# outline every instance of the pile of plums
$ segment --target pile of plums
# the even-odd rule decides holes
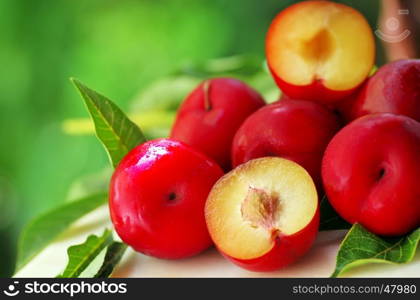
[[[238,265],[253,271],[271,271],[292,263],[308,251],[316,237],[319,225],[319,199],[324,193],[340,216],[350,223],[359,223],[373,233],[383,236],[400,236],[420,226],[420,60],[405,60],[392,62],[381,67],[373,74],[375,46],[372,30],[363,16],[353,8],[329,1],[308,1],[292,5],[279,13],[270,26],[266,41],[266,58],[273,78],[283,93],[280,101],[267,105],[257,92],[239,80],[228,78],[215,78],[206,80],[190,93],[180,107],[169,138],[149,141],[130,151],[116,169],[110,185],[110,210],[113,223],[121,239],[137,251],[159,258],[175,259],[188,257],[199,253],[214,244],[223,255]]]

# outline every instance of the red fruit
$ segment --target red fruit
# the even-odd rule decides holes
[[[321,180],[320,171],[322,156],[327,145],[331,139],[341,126],[337,116],[332,112],[317,103],[301,100],[292,100],[288,99],[262,108],[253,114],[245,121],[236,134],[234,140],[232,148],[232,155],[233,167],[255,158],[269,156],[276,156],[289,159],[299,164],[307,170],[317,185],[317,187],[321,187]]]
[[[349,96],[348,96],[339,102],[334,104],[328,105],[322,105],[326,108],[331,111],[337,116],[340,123],[340,124],[344,125],[346,120],[343,112],[342,111],[345,103],[348,103],[349,99],[354,97],[354,94],[357,94],[357,91],[361,89],[359,88],[358,88],[355,93],[354,93]],[[281,101],[296,100],[303,100],[301,99],[294,99],[283,93],[280,98],[276,101],[271,104],[277,104],[281,102]],[[313,101],[316,102],[321,102],[319,101]],[[302,101],[306,101],[308,100],[304,100]]]
[[[192,148],[180,142],[167,139],[157,139],[138,146],[128,153],[114,172],[110,185],[110,199],[109,203],[112,222],[120,238],[137,251],[160,258],[175,259],[194,255],[208,248],[211,244],[204,217],[204,205],[210,189],[223,172],[217,164]]]
[[[292,161],[275,157],[266,157],[253,160],[239,166],[219,179],[210,192],[205,208],[205,215],[210,234],[219,251],[232,262],[246,269],[253,271],[273,271],[292,263],[305,254],[310,248],[314,241],[318,231],[319,219],[319,211],[317,194],[315,186],[309,174],[300,166]]]
[[[378,113],[387,112],[397,114],[405,115],[414,119],[420,122],[420,59],[413,59],[409,60],[402,60],[389,63],[381,67],[368,81],[356,99],[345,111],[348,119],[353,120],[361,116],[373,113]]]
[[[334,111],[339,115],[341,119],[343,124],[347,124],[353,120],[350,116],[350,111],[353,106],[353,105],[357,98],[360,94],[367,81],[366,80],[364,84],[363,84],[353,93],[334,105]]]
[[[201,151],[216,161],[226,170],[230,169],[231,164],[230,159],[232,140],[237,130],[244,120],[253,112],[264,105],[264,101],[258,93],[239,80],[226,78],[217,78],[208,80],[199,85],[185,100],[181,106],[171,132],[170,137],[174,139],[182,141]]]
[[[322,176],[326,193],[332,205],[341,216],[350,223],[358,222],[372,232],[380,235],[395,236],[404,234],[420,225],[420,123],[408,117],[389,114],[374,114],[360,118],[343,128],[332,140],[327,148],[323,159],[322,170]]]
[[[345,5],[327,1],[303,1],[287,8],[275,17],[267,33],[266,46],[266,55],[268,64],[274,78],[281,90],[292,98],[316,101],[325,104],[331,104],[351,94],[368,76],[373,66],[375,53],[374,37],[371,29],[365,18],[357,10]]]

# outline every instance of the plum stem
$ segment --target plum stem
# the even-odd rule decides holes
[[[203,83],[204,101],[204,106],[206,111],[210,111],[212,108],[211,100],[210,98],[211,80],[207,80]]]

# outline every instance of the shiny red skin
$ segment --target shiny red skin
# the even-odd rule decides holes
[[[380,113],[387,112],[397,114],[405,115],[414,119],[420,122],[420,59],[410,59],[391,62],[383,66],[371,77],[363,88],[355,101],[353,101],[352,105],[346,109],[346,115],[349,120],[353,120],[361,116],[373,113]]]
[[[357,90],[362,83],[349,90],[343,90],[341,91],[328,89],[325,85],[322,80],[314,80],[311,84],[305,85],[295,85],[287,82],[283,80],[276,74],[275,70],[270,67],[270,70],[276,83],[283,93],[289,97],[293,99],[297,99],[313,101],[321,104],[328,105],[334,105],[353,93]]]
[[[230,159],[231,147],[234,135],[239,127],[248,116],[261,107],[265,105],[265,103],[261,96],[247,85],[239,80],[227,78],[215,78],[208,81],[209,87],[207,96],[211,104],[210,108],[206,108],[206,91],[204,83],[200,84],[184,101],[179,110],[170,135],[171,138],[182,141],[201,151],[213,159],[226,171],[230,170],[231,163]]]
[[[112,222],[118,234],[123,241],[139,252],[160,258],[175,259],[188,257],[196,254],[208,248],[212,243],[206,226],[204,214],[204,207],[207,196],[213,185],[223,173],[220,167],[212,160],[208,158],[203,154],[180,142],[167,139],[157,139],[138,146],[128,153],[116,169],[111,180],[109,205]],[[176,195],[175,199],[170,198],[172,193]]]
[[[340,123],[338,117],[332,112],[321,105],[314,102],[299,100],[292,100],[288,99],[262,108],[253,114],[245,121],[236,134],[233,142],[232,151],[232,161],[234,167],[255,158],[270,156],[277,156],[292,160],[305,168],[312,177],[318,189],[322,187],[320,172],[322,156],[327,145],[336,132],[340,129]]]
[[[309,251],[315,240],[318,233],[320,215],[319,208],[318,206],[316,213],[310,223],[305,228],[294,234],[288,236],[280,234],[276,239],[274,247],[266,254],[258,258],[246,260],[237,259],[221,252],[225,257],[237,265],[245,269],[256,272],[266,272],[275,271],[288,265],[296,261]]]
[[[340,101],[340,102],[329,105],[323,105],[331,111],[338,117],[339,121],[342,126],[347,123],[344,114],[342,110],[343,110],[344,105],[349,102],[349,99],[356,97],[353,95],[357,94],[358,88],[354,93]],[[281,102],[281,101],[296,100],[303,100],[301,99],[294,99],[283,93],[282,93],[278,101],[276,101],[271,104],[277,104]]]
[[[323,183],[330,203],[341,216],[350,223],[359,223],[370,231],[379,235],[390,236],[396,236],[404,234],[420,226],[420,123],[408,117],[389,114],[373,114],[359,118],[342,129],[332,140],[327,148],[323,159],[322,170]]]

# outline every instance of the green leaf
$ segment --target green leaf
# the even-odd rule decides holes
[[[92,211],[107,201],[107,193],[98,193],[100,194],[91,195],[84,198],[63,204],[47,212],[42,214],[31,221],[23,230],[18,243],[18,253],[16,271],[20,270],[25,265],[41,251],[51,242],[67,229],[71,224],[84,215]]]
[[[68,248],[67,252],[69,258],[68,263],[63,273],[57,277],[68,278],[78,278],[79,276],[99,254],[102,250],[113,242],[112,233],[110,230],[105,230],[103,234],[99,237],[95,235],[91,235],[87,238],[85,242],[81,244],[72,246]]]
[[[352,226],[351,225],[341,218],[330,204],[326,196],[324,196],[321,201],[320,206],[320,211],[321,215],[320,220],[320,231],[333,230],[348,229]]]
[[[71,78],[71,80],[79,91],[95,124],[96,134],[104,146],[109,156],[111,162],[114,167],[116,167],[120,161],[131,149],[145,141],[144,135],[136,124],[135,124],[110,100],[85,86],[78,80]]]
[[[108,246],[106,254],[102,265],[95,276],[93,277],[98,278],[108,278],[112,273],[115,267],[119,262],[121,259],[127,248],[127,245],[123,243],[119,242],[113,242],[112,244]]]
[[[336,267],[331,277],[336,277],[353,267],[369,263],[393,263],[397,264],[406,263],[412,260],[415,254],[420,238],[420,228],[403,237],[397,238],[381,238],[366,230],[365,228],[358,224],[354,224],[342,242],[337,256]]]

